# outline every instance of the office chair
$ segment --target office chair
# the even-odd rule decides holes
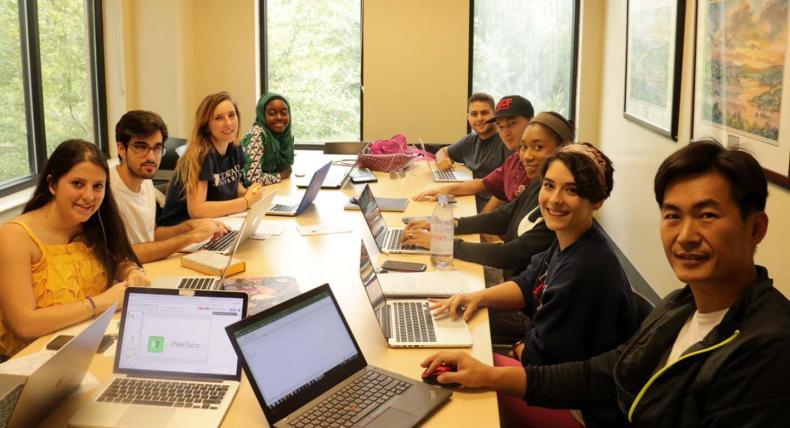
[[[159,168],[153,179],[154,185],[158,190],[165,194],[166,194],[169,182],[173,174],[178,160],[180,156],[178,152],[182,151],[179,148],[186,145],[187,140],[182,138],[169,137],[164,143],[166,151],[161,160]]]
[[[348,141],[344,142],[325,142],[323,150],[324,154],[355,155],[359,154],[362,150],[367,144],[367,142],[353,141]]]

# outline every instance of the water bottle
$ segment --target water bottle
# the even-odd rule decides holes
[[[438,197],[438,203],[434,209],[431,219],[431,240],[430,244],[431,262],[433,266],[439,269],[444,269],[452,266],[453,252],[454,228],[454,219],[451,207],[450,207],[447,194],[440,194]]]

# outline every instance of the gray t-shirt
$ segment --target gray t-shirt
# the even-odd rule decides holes
[[[455,162],[460,162],[467,166],[472,171],[475,178],[482,178],[503,164],[506,158],[511,155],[511,151],[507,149],[497,133],[485,140],[481,139],[476,132],[472,132],[448,147],[448,153],[451,159]],[[491,197],[490,193],[476,194],[476,201],[479,212]]]

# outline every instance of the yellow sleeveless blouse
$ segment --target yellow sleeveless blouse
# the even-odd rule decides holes
[[[40,308],[69,303],[82,300],[89,296],[96,296],[107,289],[107,274],[104,267],[88,246],[82,242],[46,245],[37,237],[27,225],[19,221],[10,221],[24,229],[41,251],[42,255],[39,261],[32,265],[32,284],[36,308]],[[0,310],[0,355],[11,356],[25,346],[27,342],[15,336],[7,324]]]

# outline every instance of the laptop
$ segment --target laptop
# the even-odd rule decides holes
[[[361,242],[359,275],[363,286],[372,306],[387,343],[391,347],[471,347],[473,342],[468,326],[462,319],[453,320],[449,318],[437,319],[431,313],[428,300],[423,298],[401,298],[395,299],[387,298],[378,279],[364,242]]]
[[[346,160],[334,161],[321,185],[321,188],[326,189],[339,189],[343,187],[349,178],[352,171],[356,163],[356,159],[344,159]],[[297,187],[302,188],[308,188],[310,180],[303,176],[294,178]]]
[[[404,248],[401,244],[401,237],[404,229],[387,227],[382,214],[370,189],[369,185],[366,185],[358,198],[358,204],[368,227],[380,251],[384,253],[391,254],[405,253],[408,254],[430,254],[429,249],[413,248]]]
[[[299,296],[228,327],[227,332],[268,422],[272,427],[329,426],[379,427],[409,427],[417,425],[451,397],[452,392],[369,365],[361,351],[327,283]]]
[[[221,290],[223,281],[240,245],[248,239],[258,228],[265,214],[265,209],[269,206],[274,192],[261,200],[252,207],[248,215],[244,219],[238,232],[236,235],[238,239],[232,241],[233,245],[232,250],[228,256],[227,262],[221,276],[159,276],[152,279],[151,287],[158,288],[170,288],[204,290]],[[197,253],[194,257],[199,257]]]
[[[464,170],[442,170],[434,169],[429,158],[426,155],[425,160],[431,172],[434,182],[461,182],[470,181],[474,179],[473,175],[469,172]],[[419,138],[422,151],[427,153],[423,142],[421,138]]]
[[[164,289],[128,287],[126,292],[112,377],[97,392],[68,422],[71,427],[183,427],[198,428],[219,426],[238,389],[241,376],[238,359],[224,332],[226,326],[242,319],[246,316],[247,293]]]
[[[252,206],[246,214],[244,222],[254,222],[256,226],[247,228],[247,234],[241,234],[239,230],[231,230],[221,237],[215,240],[208,240],[203,242],[192,244],[180,250],[180,252],[189,253],[205,250],[212,251],[227,255],[236,247],[248,239],[257,229],[257,225],[261,222],[266,213],[267,209],[271,204],[276,192],[272,191]]]
[[[36,426],[57,407],[64,400],[79,388],[87,372],[116,308],[114,304],[72,339],[25,379],[23,387],[19,390],[18,400],[13,408],[7,427],[27,427]],[[14,390],[3,399],[11,398],[18,393]],[[13,400],[11,400],[3,405],[13,405]]]
[[[330,161],[316,171],[311,178],[310,183],[307,189],[303,194],[301,201],[297,204],[291,205],[289,204],[273,203],[266,214],[282,216],[297,216],[303,212],[313,201],[317,195],[326,176],[331,166],[332,162]]]
[[[26,376],[12,374],[0,373],[0,428],[6,428],[13,412],[20,397],[27,378]]]

